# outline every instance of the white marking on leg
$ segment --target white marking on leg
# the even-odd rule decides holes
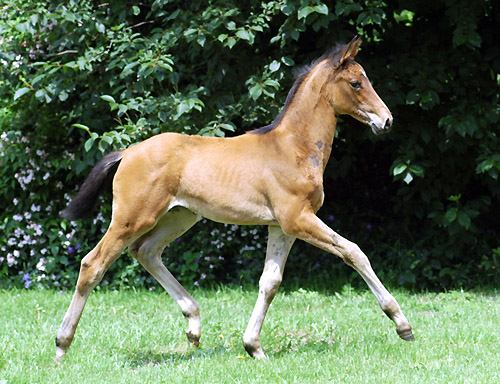
[[[170,242],[179,237],[195,224],[199,220],[199,216],[179,206],[175,206],[180,208],[174,209],[167,213],[161,218],[153,231],[147,234],[144,239],[139,239],[138,244],[134,244],[128,249],[132,254],[144,267],[162,286],[167,292],[177,303],[188,322],[188,328],[186,332],[188,339],[193,345],[198,346],[201,335],[201,326],[199,306],[197,302],[189,294],[168,270],[163,263],[161,259],[161,255],[163,250]]]
[[[284,234],[280,227],[276,227],[270,226],[265,265],[259,284],[259,294],[253,311],[243,337],[243,341],[245,348],[250,355],[257,359],[262,359],[266,358],[261,346],[260,340],[260,336],[262,325],[270,305],[279,287],[282,280],[283,272],[287,257],[295,238]]]

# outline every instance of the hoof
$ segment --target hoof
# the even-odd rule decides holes
[[[186,332],[186,335],[188,340],[194,347],[198,347],[199,345],[199,336],[197,336],[193,334],[190,332]]]
[[[405,329],[403,330],[397,330],[397,332],[400,337],[401,338],[406,341],[415,341],[415,339],[411,329]]]
[[[245,349],[249,355],[253,358],[257,360],[265,360],[268,358],[267,357],[264,353],[261,347],[256,348],[249,345],[244,345]]]
[[[56,347],[56,354],[55,361],[54,361],[56,365],[59,365],[63,363],[65,355],[65,351],[62,348]]]

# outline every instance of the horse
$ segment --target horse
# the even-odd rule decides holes
[[[287,257],[295,240],[300,239],[339,257],[361,275],[375,296],[382,310],[395,323],[398,336],[407,341],[414,341],[412,329],[398,303],[381,282],[373,270],[367,257],[356,244],[344,238],[327,226],[316,214],[324,201],[323,174],[331,152],[338,115],[349,115],[367,125],[378,135],[389,130],[393,122],[391,112],[374,90],[362,66],[354,60],[362,40],[356,35],[347,45],[339,44],[315,61],[298,75],[287,97],[283,109],[271,124],[231,138],[192,136],[168,132],[157,135],[129,148],[108,154],[92,170],[75,197],[61,215],[67,219],[74,220],[84,217],[94,205],[106,180],[112,179],[112,217],[109,228],[97,245],[82,259],[75,292],[56,337],[56,363],[62,361],[72,341],[88,296],[108,269],[126,249],[153,276],[178,304],[188,324],[187,340],[198,347],[201,334],[199,305],[166,268],[161,259],[164,248],[183,234],[203,217],[219,222],[242,225],[268,225],[268,238],[263,272],[260,278],[258,296],[243,337],[243,346],[254,359],[266,359],[260,340],[260,334],[265,316],[281,282]]]

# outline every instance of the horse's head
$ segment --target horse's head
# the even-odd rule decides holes
[[[393,119],[392,115],[388,108],[375,91],[372,86],[363,68],[354,60],[361,42],[361,37],[355,37],[352,41],[344,46],[330,58],[331,62],[329,63],[334,69],[333,76],[330,76],[329,87],[327,87],[328,97],[335,110],[335,114],[346,114],[351,116],[365,124],[369,125],[375,134],[379,134],[388,131],[392,125]]]

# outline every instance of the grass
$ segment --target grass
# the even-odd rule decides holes
[[[417,341],[410,344],[399,339],[391,322],[383,315],[370,291],[354,291],[347,286],[337,292],[324,292],[296,290],[278,294],[267,316],[262,335],[263,346],[269,357],[269,361],[254,361],[247,356],[242,346],[241,338],[256,298],[256,289],[248,291],[223,287],[217,290],[198,290],[193,292],[202,309],[202,346],[197,350],[189,346],[184,335],[186,324],[177,306],[165,293],[141,291],[94,292],[89,299],[72,346],[63,365],[54,365],[54,338],[71,297],[69,293],[62,294],[52,291],[0,291],[0,384],[25,383],[324,383],[500,383],[500,355],[499,350],[500,302],[497,293],[481,293],[473,292],[423,293],[393,292],[413,326]]]

